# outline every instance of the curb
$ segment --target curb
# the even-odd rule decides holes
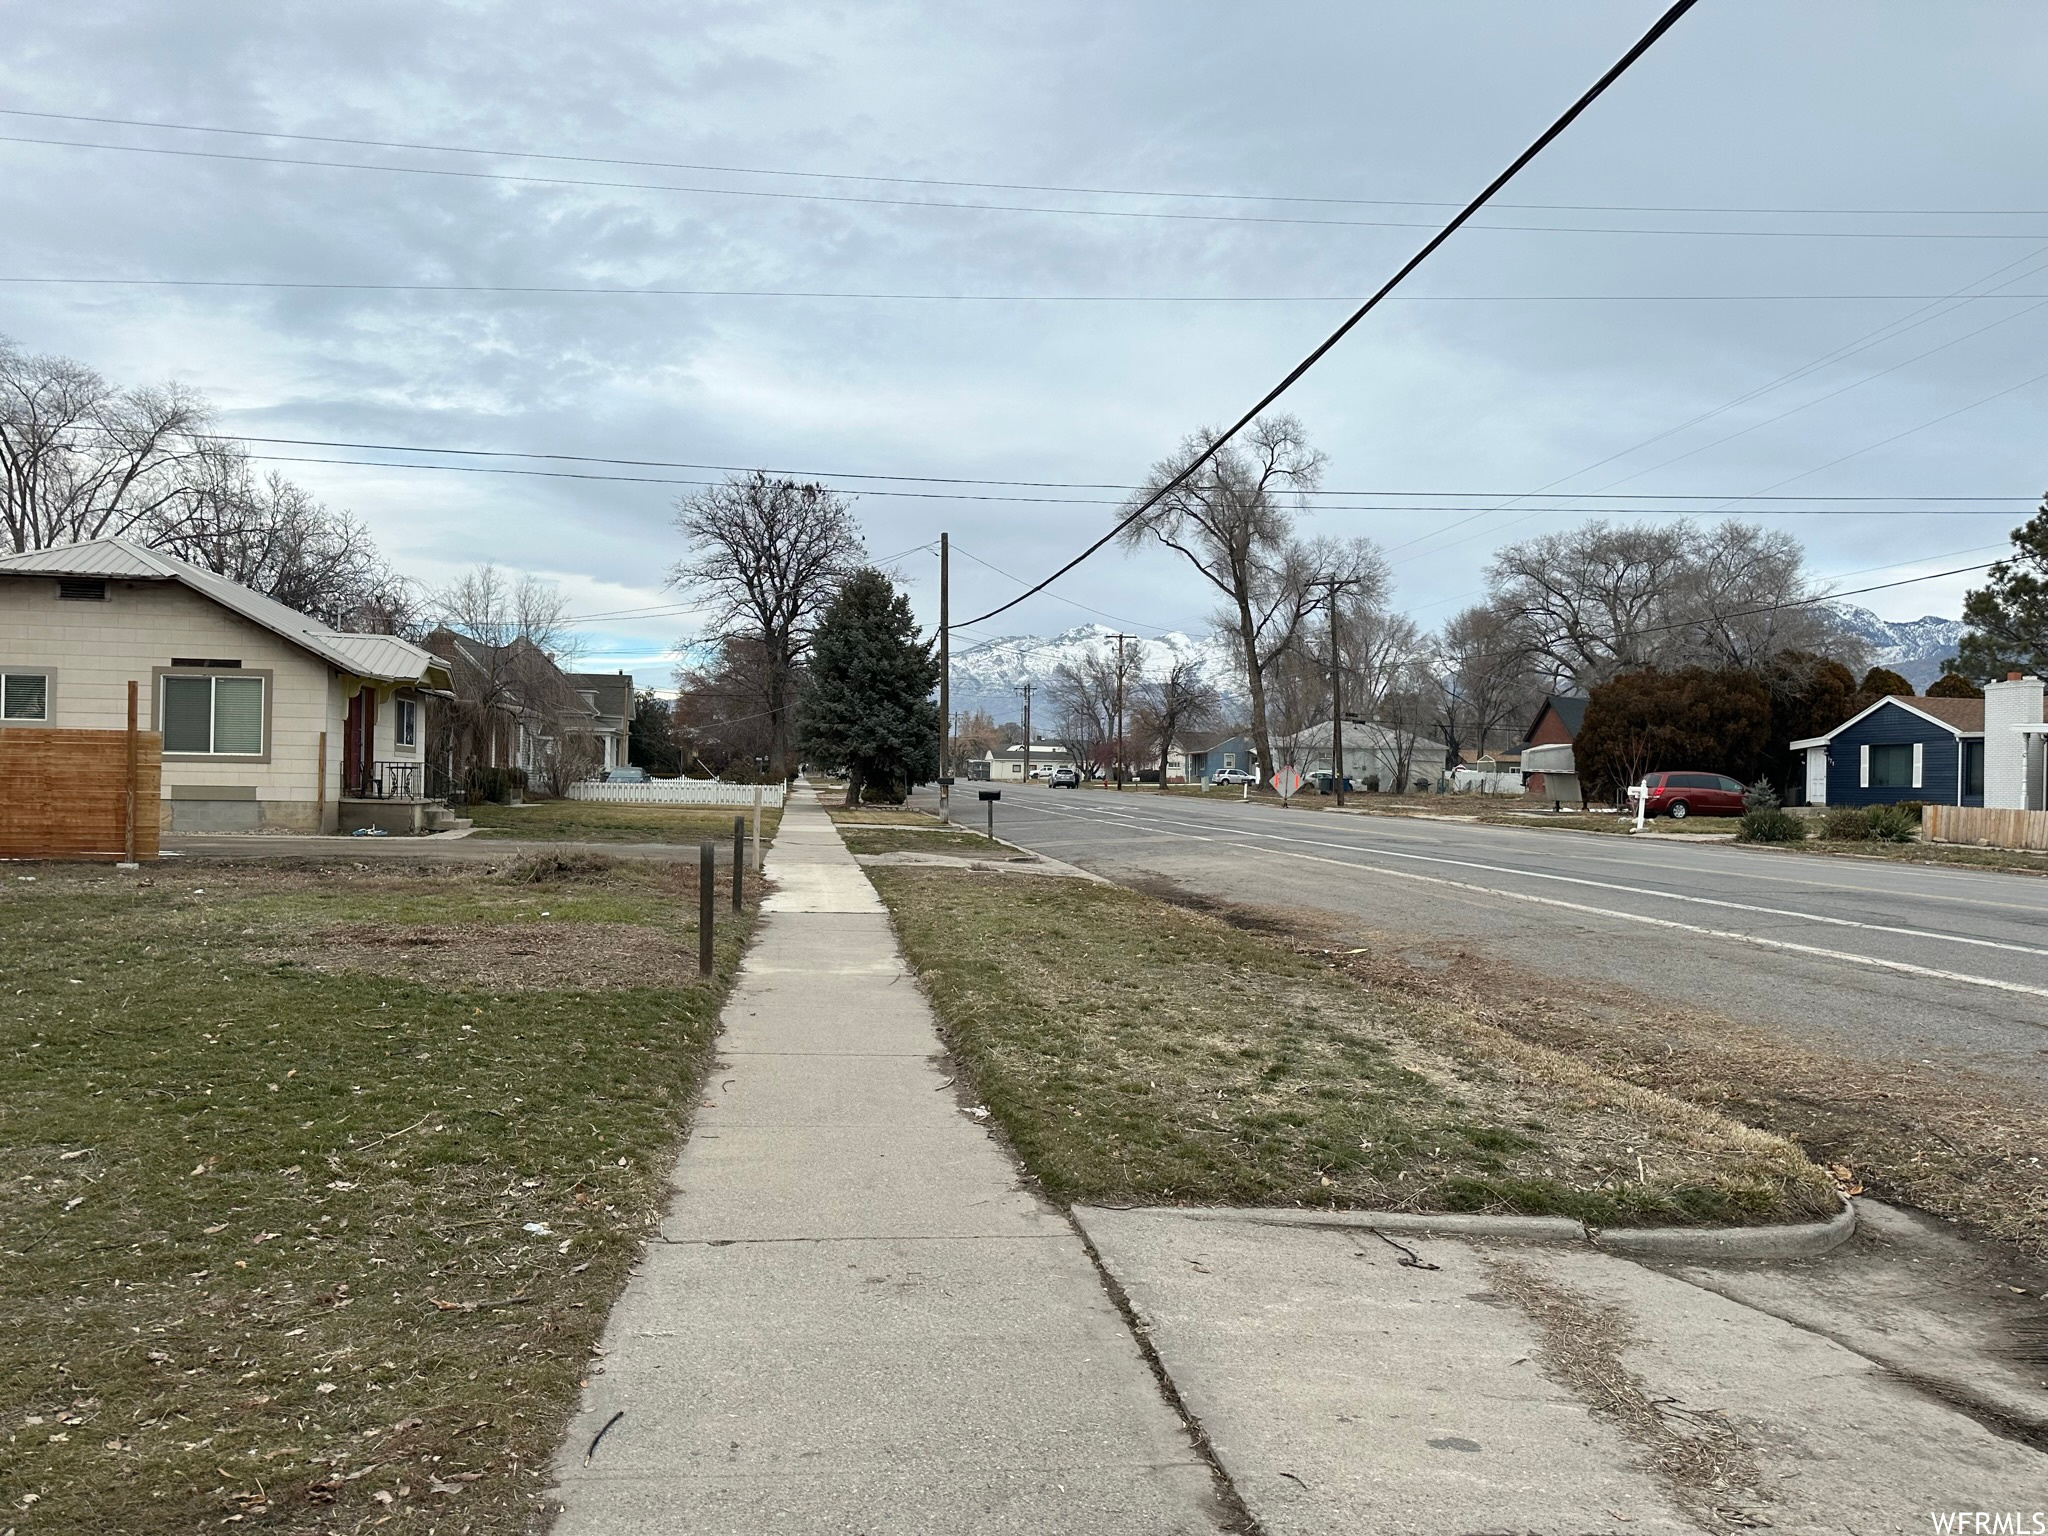
[[[1857,1219],[1853,1204],[1845,1200],[1841,1211],[1828,1221],[1751,1227],[1594,1229],[1575,1219],[1561,1217],[1402,1212],[1293,1210],[1274,1208],[1183,1207],[1073,1207],[1077,1216],[1127,1214],[1177,1217],[1185,1220],[1503,1240],[1534,1243],[1586,1245],[1627,1258],[1701,1260],[1809,1258],[1832,1251],[1855,1233]]]

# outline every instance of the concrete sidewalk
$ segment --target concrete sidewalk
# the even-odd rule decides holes
[[[872,887],[811,795],[800,790],[784,814],[767,869],[777,887],[723,1018],[720,1061],[676,1170],[670,1215],[608,1323],[605,1350],[556,1464],[561,1536],[639,1532],[754,1533],[1200,1533],[1224,1529],[1211,1473],[1161,1393],[1070,1223],[1023,1188],[1009,1159],[959,1106],[936,1062],[939,1036]],[[610,1424],[588,1466],[585,1448]]]

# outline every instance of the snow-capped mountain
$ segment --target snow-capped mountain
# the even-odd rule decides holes
[[[1844,628],[1868,648],[1868,665],[1884,667],[1899,673],[1921,691],[1941,675],[1941,662],[1955,654],[1964,629],[1962,621],[1931,616],[1909,621],[1886,621],[1864,608],[1842,603],[1835,608]]]
[[[1115,652],[1114,630],[1091,622],[1051,637],[1017,635],[997,638],[951,653],[951,709],[957,713],[984,710],[998,722],[1019,720],[1022,708],[1022,684],[1033,683],[1035,724],[1051,720],[1045,690],[1061,663],[1079,663],[1092,653],[1107,657]],[[1173,632],[1128,643],[1137,652],[1137,674],[1146,678],[1161,678],[1177,658],[1191,658],[1205,681],[1226,697],[1236,694],[1238,685],[1228,648],[1219,638]]]

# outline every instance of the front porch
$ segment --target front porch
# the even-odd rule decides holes
[[[338,831],[344,835],[371,828],[393,836],[417,836],[466,828],[472,823],[456,815],[447,804],[447,789],[425,763],[414,760],[369,762],[345,784],[338,806]]]

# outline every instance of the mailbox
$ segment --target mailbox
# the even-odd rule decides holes
[[[1001,800],[1001,790],[983,790],[978,792],[978,798],[984,802],[992,802]]]

